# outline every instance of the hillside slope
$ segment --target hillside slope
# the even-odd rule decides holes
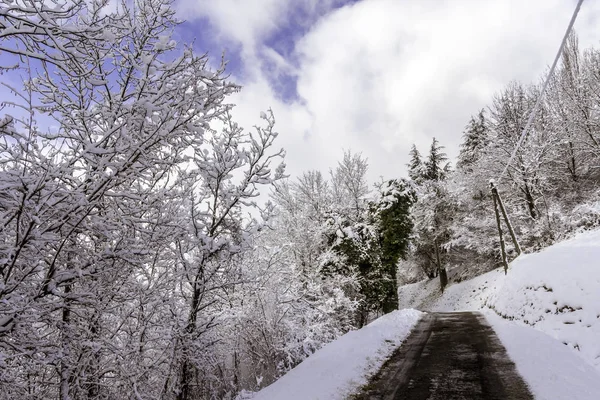
[[[256,400],[324,400],[345,399],[363,385],[367,383],[369,378],[377,372],[392,353],[403,342],[419,319],[422,313],[415,310],[401,310],[384,315],[361,329],[347,333],[335,341],[328,344],[309,357],[281,378],[269,386],[256,393],[242,393],[237,400],[251,399]]]
[[[541,331],[564,344],[600,371],[600,229],[579,234],[573,238],[547,248],[538,253],[523,255],[512,262],[506,276],[500,268],[471,280],[451,285],[441,295],[437,280],[425,281],[399,288],[400,307],[412,307],[423,310],[442,311],[469,310],[486,310],[503,318]]]
[[[500,268],[470,280],[451,285],[441,295],[437,279],[399,287],[400,308],[412,308],[435,311],[482,311],[502,342],[518,370],[538,400],[597,400],[600,392],[600,230],[583,233],[535,254],[524,255],[512,262],[507,275]],[[395,312],[382,317],[360,330],[351,332],[322,348],[283,377],[257,393],[242,393],[237,399],[270,400],[323,400],[344,399],[356,392],[404,340],[421,315],[418,311],[410,309]]]

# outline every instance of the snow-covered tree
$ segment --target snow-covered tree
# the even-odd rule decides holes
[[[425,180],[436,181],[442,181],[450,170],[450,165],[447,155],[444,151],[444,146],[440,145],[435,136],[432,141],[427,159],[424,164],[424,174],[423,176]]]
[[[0,360],[0,398],[106,398],[123,397],[190,398],[220,397],[226,385],[218,376],[218,327],[222,326],[226,294],[240,281],[238,260],[262,224],[243,213],[256,206],[259,186],[267,186],[283,176],[283,165],[276,165],[284,153],[272,149],[276,135],[272,112],[263,114],[264,126],[245,132],[230,117],[226,96],[240,89],[226,80],[224,68],[210,69],[206,55],[198,55],[170,39],[177,22],[168,0],[141,0],[121,5],[117,14],[106,11],[104,3],[65,3],[49,7],[43,2],[29,2],[2,9],[2,26],[11,26],[13,40],[2,36],[2,53],[23,57],[17,67],[28,79],[21,88],[12,88],[23,112],[2,116],[0,151],[0,221]]]
[[[427,160],[423,164],[422,173],[414,183],[416,187],[416,193],[417,199],[411,209],[411,215],[414,222],[414,232],[412,243],[411,257],[425,276],[434,277],[441,273],[445,276],[444,264],[445,258],[442,252],[441,246],[448,238],[448,223],[453,217],[453,208],[446,200],[446,192],[445,181],[451,170],[447,155],[444,151],[444,146],[440,145],[436,138],[433,138]],[[412,146],[411,155],[416,154],[416,147]],[[411,165],[409,165],[409,173],[411,170]]]
[[[368,161],[359,153],[353,153],[350,151],[345,151],[342,161],[338,163],[336,170],[330,171],[332,182],[332,187],[334,199],[340,208],[345,208],[353,211],[356,216],[359,216],[366,203],[367,197],[370,191],[366,176],[368,168]]]
[[[467,169],[478,160],[482,155],[482,151],[486,148],[489,143],[488,130],[483,108],[475,117],[472,116],[463,133],[463,142],[461,143],[457,166],[458,169]]]
[[[379,185],[379,197],[373,203],[371,212],[375,214],[377,228],[381,267],[383,278],[373,283],[374,286],[380,286],[381,298],[378,305],[384,313],[390,312],[398,308],[397,286],[398,264],[401,259],[405,259],[408,254],[410,239],[413,233],[413,221],[410,217],[410,208],[416,200],[415,191],[411,183],[403,180],[390,180]]]
[[[424,174],[424,166],[423,162],[422,157],[415,144],[413,144],[409,153],[410,160],[407,165],[408,169],[408,175],[410,179],[414,182],[419,183],[422,181]]]

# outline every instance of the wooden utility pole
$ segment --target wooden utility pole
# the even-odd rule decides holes
[[[495,215],[498,229],[500,241],[501,251],[502,262],[504,267],[505,274],[507,274],[508,265],[506,252],[505,245],[499,212],[498,207],[498,201],[497,197],[498,197],[497,191],[492,181],[490,185],[492,189],[492,196],[493,198]]]
[[[521,248],[514,231],[511,223],[509,219],[501,198],[493,182],[490,182],[491,190],[493,195],[497,201],[508,229],[510,235],[517,254],[519,256],[522,252]]]
[[[434,241],[435,251],[438,269],[438,273],[440,278],[440,287],[443,294],[444,291],[448,281],[446,269],[442,267],[441,260],[437,238]]]

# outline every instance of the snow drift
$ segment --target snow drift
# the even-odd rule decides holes
[[[361,329],[349,332],[316,352],[281,378],[269,386],[254,394],[248,393],[243,394],[237,399],[270,400],[284,399],[289,400],[330,400],[343,399],[368,382],[369,378],[378,371],[385,361],[407,336],[422,314],[415,310],[399,310],[383,316]]]
[[[442,296],[439,292],[437,280],[416,283],[399,288],[400,306],[436,311],[475,310],[489,310],[505,319],[529,326],[543,332],[566,345],[600,372],[600,230],[579,233],[573,238],[549,247],[535,254],[522,255],[512,262],[506,276],[500,268],[470,280],[449,286]]]

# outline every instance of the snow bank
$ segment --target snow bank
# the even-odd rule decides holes
[[[516,325],[507,322],[495,314],[488,312],[485,317],[492,326],[506,349],[511,359],[515,362],[518,372],[526,381],[536,400],[597,400],[600,396],[600,381],[597,371],[590,365],[584,362],[565,346],[543,333],[533,329]]]
[[[407,336],[422,314],[415,310],[399,310],[383,316],[374,321],[360,330],[349,332],[316,352],[284,376],[269,386],[253,395],[243,395],[243,399],[264,400],[328,400],[343,399],[368,382],[369,377],[376,373],[384,362]]]
[[[400,305],[435,311],[476,310],[491,310],[503,318],[534,327],[566,345],[600,372],[600,229],[580,234],[569,240],[554,245],[534,254],[524,255],[513,261],[506,276],[500,268],[470,280],[449,286],[443,295],[439,294],[438,280],[423,282],[399,288]]]
[[[600,231],[594,231],[555,245],[537,254],[527,255],[512,262],[512,268],[501,290],[491,293],[487,301],[487,306],[504,318],[518,320],[546,333],[577,351],[582,356],[600,370]]]

